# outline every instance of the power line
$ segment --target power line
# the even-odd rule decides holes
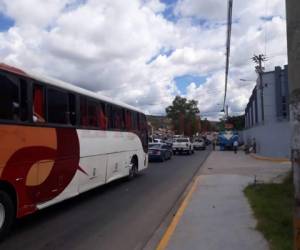
[[[267,28],[267,23],[265,23],[264,31],[265,35],[264,33],[265,37],[264,36],[265,40],[265,45],[264,43],[265,47],[264,50],[264,54],[267,54],[267,35],[268,37]],[[265,16],[267,17],[268,12],[269,8],[269,1],[267,0],[265,0]]]

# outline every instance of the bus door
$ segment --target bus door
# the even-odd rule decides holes
[[[82,168],[87,174],[80,174],[79,187],[79,193],[84,191],[105,183],[106,171],[107,164],[106,145],[106,130],[99,130],[99,127],[104,126],[102,123],[106,123],[101,119],[102,109],[101,104],[97,101],[88,98],[82,97],[80,99],[80,123],[82,127],[86,127],[90,129],[77,130],[78,132],[80,143],[80,153],[81,155],[80,164]]]
[[[81,173],[79,177],[79,192],[83,192],[97,186],[101,185],[105,183],[106,172],[107,162],[107,157],[106,153],[101,150],[103,147],[103,139],[105,131],[87,130],[80,130],[78,131],[80,142],[80,152],[81,150],[80,167],[83,169],[84,173]]]
[[[113,180],[117,179],[126,175],[128,175],[130,163],[128,159],[129,152],[129,146],[126,140],[127,138],[125,132],[127,128],[126,120],[127,121],[125,109],[112,105],[109,114],[111,123],[109,126],[111,130],[108,135],[108,142],[106,146],[109,150],[107,167],[107,171],[106,182],[109,182]]]

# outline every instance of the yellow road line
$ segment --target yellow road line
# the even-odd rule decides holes
[[[167,247],[168,243],[176,228],[178,223],[191,199],[192,195],[194,192],[200,179],[200,177],[201,176],[197,177],[192,185],[192,186],[187,195],[181,204],[173,219],[171,223],[164,234],[157,247],[156,250],[163,250]]]

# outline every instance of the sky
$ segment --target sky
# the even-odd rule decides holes
[[[198,101],[201,117],[215,120],[220,119],[224,93],[227,0],[219,0],[90,0],[0,0],[0,61],[18,67],[60,79],[140,108],[148,114],[159,115],[165,114],[165,109],[177,95]],[[285,4],[283,0],[233,0],[233,17],[230,68],[227,102],[230,115],[238,115],[243,113],[257,78],[251,58],[254,54],[266,53],[268,60],[265,64],[266,71],[273,70],[275,66],[282,66],[287,64]],[[239,81],[244,78],[250,81]]]

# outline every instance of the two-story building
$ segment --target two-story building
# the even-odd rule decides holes
[[[254,139],[256,143],[256,150],[259,155],[271,157],[285,158],[289,158],[289,147],[291,136],[291,130],[289,121],[288,71],[288,67],[284,65],[284,68],[276,67],[274,71],[266,72],[262,73],[262,85],[259,77],[257,81],[245,110],[245,130],[243,131],[244,143],[251,143]]]

